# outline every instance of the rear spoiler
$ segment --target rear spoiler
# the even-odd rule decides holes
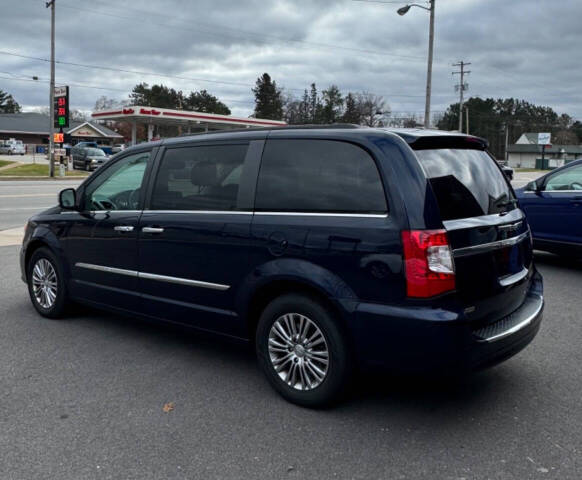
[[[434,136],[417,136],[419,137],[409,136],[403,137],[413,150],[440,149],[450,148],[461,149],[471,149],[486,150],[488,147],[488,140],[479,137],[466,135],[436,135]]]

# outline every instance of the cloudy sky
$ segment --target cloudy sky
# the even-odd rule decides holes
[[[58,63],[56,71],[57,84],[70,84],[72,108],[91,110],[100,95],[123,100],[137,82],[160,83],[185,91],[206,89],[223,100],[236,115],[248,116],[253,110],[252,87],[257,76],[267,71],[287,93],[297,96],[313,81],[320,89],[336,83],[343,92],[364,90],[384,96],[395,114],[412,112],[423,115],[428,37],[428,13],[415,7],[402,17],[395,10],[406,2],[341,0],[115,0],[57,0],[56,60],[100,68]],[[443,111],[457,99],[452,64],[460,60],[470,62],[469,96],[515,97],[542,104],[582,120],[582,52],[582,0],[436,0],[436,31],[433,78],[433,112]],[[49,64],[44,60],[50,56],[50,15],[42,0],[3,0],[0,21],[0,89],[8,91],[26,108],[48,105]]]

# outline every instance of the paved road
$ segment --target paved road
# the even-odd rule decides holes
[[[23,226],[28,218],[34,214],[47,208],[53,206],[58,203],[57,196],[59,191],[65,188],[78,186],[81,182],[80,180],[56,180],[52,181],[48,180],[20,181],[8,181],[2,180],[0,183],[0,231]]]
[[[329,411],[309,411],[284,402],[266,385],[249,350],[216,340],[84,309],[62,321],[41,320],[30,304],[17,267],[17,247],[1,247],[0,256],[0,478],[8,480],[61,479],[288,479],[300,478],[377,479],[582,479],[582,347],[582,295],[582,264],[543,255],[537,261],[545,277],[547,308],[540,334],[530,347],[503,365],[458,381],[401,380],[383,376],[360,379],[345,403]],[[163,405],[174,401],[175,409],[165,414]]]

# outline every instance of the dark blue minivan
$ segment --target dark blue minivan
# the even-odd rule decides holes
[[[507,180],[480,138],[429,130],[389,130],[338,126],[331,128],[282,128],[211,133],[144,144],[126,149],[75,189],[62,190],[57,206],[29,219],[21,253],[22,278],[27,282],[32,303],[43,317],[60,317],[70,302],[79,302],[120,313],[195,328],[254,343],[259,364],[273,387],[289,401],[308,406],[322,406],[339,398],[355,368],[381,367],[402,372],[446,372],[482,368],[506,359],[525,347],[538,332],[543,310],[542,281],[532,262],[532,234]]]

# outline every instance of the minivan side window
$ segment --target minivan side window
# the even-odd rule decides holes
[[[383,214],[387,212],[386,199],[380,175],[374,160],[367,151],[360,147],[350,143],[340,141],[311,139],[297,140],[275,139],[267,141],[260,166],[255,205],[257,211],[301,212],[326,213]]]
[[[238,144],[173,148],[167,150],[161,162],[154,186],[150,209],[155,210],[202,210],[225,211],[236,209],[240,178],[243,170],[248,144]]]
[[[117,162],[98,176],[88,187],[85,193],[84,204],[84,210],[139,210],[140,196],[144,175],[150,156],[150,152],[144,152],[125,157]]]

